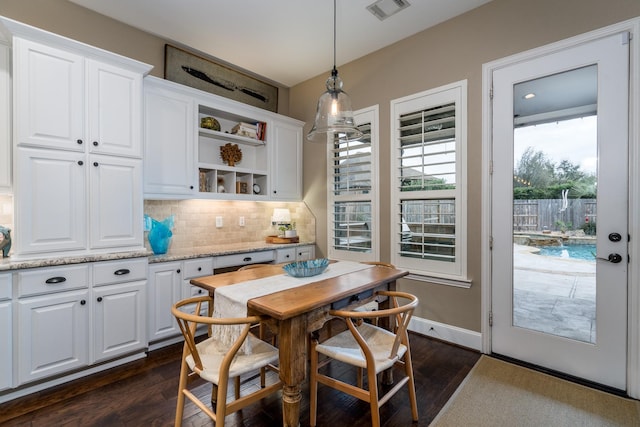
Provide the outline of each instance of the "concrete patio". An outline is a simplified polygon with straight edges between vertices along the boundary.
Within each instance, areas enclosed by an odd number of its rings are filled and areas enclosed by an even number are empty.
[[[514,244],[514,324],[517,326],[587,342],[596,342],[596,306],[595,302],[596,290],[596,262],[537,255],[537,248]]]

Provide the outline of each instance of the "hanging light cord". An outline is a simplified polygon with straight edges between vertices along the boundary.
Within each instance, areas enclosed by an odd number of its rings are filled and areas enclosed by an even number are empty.
[[[333,34],[333,66],[332,75],[337,75],[336,62],[336,9],[336,1],[338,0],[334,0],[334,6],[333,10],[334,14],[333,21]]]

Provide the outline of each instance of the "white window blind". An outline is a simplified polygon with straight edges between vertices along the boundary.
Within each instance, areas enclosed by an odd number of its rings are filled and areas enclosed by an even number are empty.
[[[335,136],[328,150],[328,176],[330,180],[328,202],[331,211],[328,216],[329,240],[329,256],[338,259],[363,260],[373,260],[378,258],[377,238],[378,234],[378,217],[377,202],[378,198],[377,179],[377,106],[375,108],[354,113],[358,128],[363,132],[363,136],[355,141],[347,141]]]
[[[465,192],[466,165],[464,152],[466,147],[466,81],[392,101],[392,123],[394,123],[393,162],[392,172],[394,176],[393,195],[394,214],[392,220],[394,249],[392,262],[417,274],[463,279],[466,274],[466,236],[462,231],[462,224],[466,224],[466,212],[462,204]]]

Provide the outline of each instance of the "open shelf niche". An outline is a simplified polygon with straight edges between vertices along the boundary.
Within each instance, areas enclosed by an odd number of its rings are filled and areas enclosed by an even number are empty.
[[[200,105],[198,111],[198,122],[199,126],[203,117],[212,117],[217,120],[220,125],[220,131],[199,127],[198,140],[199,191],[201,196],[209,194],[218,198],[223,194],[229,195],[229,198],[241,198],[245,197],[254,199],[263,196],[267,199],[268,193],[268,157],[266,131],[266,122]],[[220,148],[227,144],[236,144],[242,153],[242,159],[231,167],[221,158]],[[256,126],[260,131],[260,136],[253,137],[240,135],[232,133],[233,128],[240,123],[244,123]]]

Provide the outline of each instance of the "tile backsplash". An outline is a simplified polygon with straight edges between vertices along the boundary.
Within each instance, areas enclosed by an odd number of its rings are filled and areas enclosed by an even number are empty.
[[[277,228],[270,223],[274,208],[285,208],[290,210],[292,221],[296,222],[297,233],[302,241],[315,241],[315,218],[303,202],[263,202],[241,201],[199,200],[144,200],[144,213],[157,220],[162,220],[171,215],[176,215],[170,249],[188,249],[194,247],[204,247],[222,243],[227,244],[262,241],[269,235],[279,234]],[[14,230],[13,199],[12,195],[0,195],[0,225]],[[222,217],[223,227],[216,228],[216,220],[218,216]],[[239,226],[240,215],[244,217],[245,225]],[[149,248],[149,244],[145,233],[144,245]]]
[[[270,223],[274,208],[285,208],[290,210],[292,222],[296,223],[297,232],[300,237],[301,241],[315,241],[315,219],[306,205],[302,202],[264,202],[242,201],[198,200],[144,200],[144,213],[157,220],[163,220],[171,215],[175,215],[174,222],[173,236],[170,249],[187,249],[195,247],[203,247],[219,244],[229,244],[262,241],[269,235],[278,234],[278,229]],[[216,227],[216,217],[222,217],[222,227]],[[244,217],[244,226],[239,226],[240,216]],[[149,244],[145,234],[145,246],[149,249]]]

